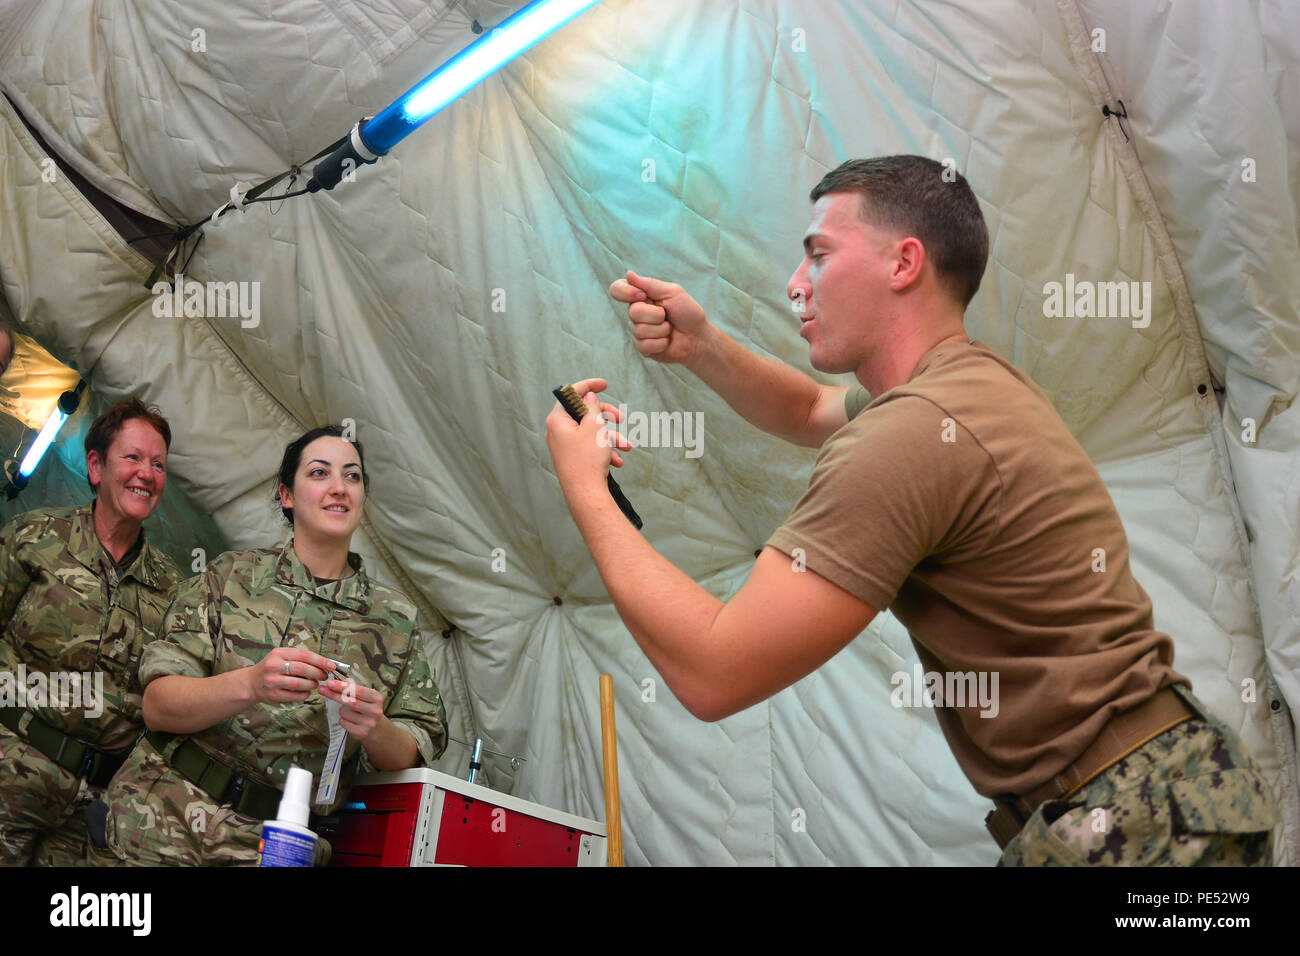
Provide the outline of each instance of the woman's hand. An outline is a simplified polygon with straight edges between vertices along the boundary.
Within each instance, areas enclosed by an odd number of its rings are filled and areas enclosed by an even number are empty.
[[[352,680],[329,679],[320,685],[321,695],[340,704],[339,722],[349,735],[360,740],[372,765],[377,770],[399,770],[415,766],[421,757],[414,739],[410,734],[394,723],[383,712],[383,698],[378,690],[358,685]]]
[[[320,682],[326,679],[333,665],[327,658],[300,647],[276,647],[261,661],[244,669],[252,695],[259,702],[270,704],[307,701]]]
[[[340,680],[336,678],[324,681],[319,688],[322,696],[341,704],[339,719],[340,725],[351,735],[364,743],[381,721],[385,720],[382,695],[378,690],[362,686],[351,680]]]

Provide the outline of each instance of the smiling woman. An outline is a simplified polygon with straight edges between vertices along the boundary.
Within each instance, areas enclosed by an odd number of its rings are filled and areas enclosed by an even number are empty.
[[[85,440],[88,480],[96,498],[83,507],[34,511],[14,519],[0,535],[0,673],[42,675],[51,692],[0,702],[0,863],[83,864],[89,851],[83,810],[110,780],[141,730],[141,689],[135,670],[143,647],[156,634],[180,576],[169,560],[146,541],[142,524],[157,508],[165,487],[170,428],[159,412],[132,397],[109,408],[91,425]],[[88,696],[85,678],[94,674],[95,693]]]
[[[361,446],[344,438],[341,426],[330,425],[311,430],[285,448],[275,496],[295,535],[283,548],[226,553],[180,587],[157,640],[148,647],[140,662],[145,721],[150,730],[107,789],[109,846],[125,862],[151,864],[257,864],[261,821],[274,816],[290,766],[305,768],[320,782],[313,803],[318,813],[330,813],[342,804],[359,754],[376,770],[395,770],[432,762],[446,748],[445,709],[425,655],[413,605],[402,593],[373,583],[349,543],[362,517],[368,483]],[[340,774],[325,766],[332,738],[345,730]],[[335,678],[336,662],[349,664],[348,681]]]
[[[311,430],[289,445],[283,457],[276,493],[284,518],[295,530],[295,549],[309,566],[321,564],[321,577],[335,579],[343,577],[348,543],[359,522],[369,481],[364,469],[364,457],[360,444],[343,439],[341,426],[327,425]]]
[[[96,494],[95,527],[97,536],[117,561],[139,538],[141,524],[156,508],[166,485],[166,461],[170,440],[170,429],[159,415],[152,421],[146,417],[119,418],[124,412],[111,410],[91,427],[86,437],[88,483]],[[130,412],[134,408],[128,403],[125,410]]]

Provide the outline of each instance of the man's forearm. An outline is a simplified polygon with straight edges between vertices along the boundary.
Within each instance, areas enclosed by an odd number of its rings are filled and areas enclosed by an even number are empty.
[[[821,386],[810,377],[782,362],[755,354],[742,346],[715,326],[710,331],[686,367],[723,398],[739,414],[756,427],[796,444],[816,447],[824,436],[814,434],[811,428],[812,413],[821,394]]]
[[[637,642],[683,704],[695,714],[707,696],[717,664],[709,637],[713,622],[724,605],[657,552],[624,517],[603,485],[568,496],[569,507],[619,614]]]

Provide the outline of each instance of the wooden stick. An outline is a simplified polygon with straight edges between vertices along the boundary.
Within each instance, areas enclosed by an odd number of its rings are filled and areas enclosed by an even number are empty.
[[[601,674],[600,681],[601,714],[604,767],[604,781],[606,813],[608,865],[615,868],[623,866],[616,738],[612,676],[608,674]]]

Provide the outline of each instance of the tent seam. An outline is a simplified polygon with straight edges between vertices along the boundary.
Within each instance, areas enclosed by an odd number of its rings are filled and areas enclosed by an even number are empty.
[[[1138,155],[1135,143],[1126,135],[1122,141],[1118,121],[1104,124],[1107,141],[1155,247],[1157,266],[1169,290],[1192,381],[1208,386],[1212,395],[1212,381],[1196,311],[1177,252]],[[1266,654],[1263,661],[1271,703],[1279,704],[1276,710],[1270,706],[1269,718],[1275,746],[1280,741],[1291,741],[1289,749],[1277,746],[1281,767],[1284,845],[1284,860],[1300,859],[1300,794],[1297,787],[1296,755],[1288,705],[1280,694],[1273,694],[1274,682]],[[1257,639],[1264,645],[1264,633],[1248,539],[1240,505],[1238,501],[1220,415],[1212,413],[1207,400],[1195,403],[1204,423],[1233,519],[1239,552],[1245,568]],[[1115,102],[1110,85],[1096,55],[1091,56],[1090,34],[1076,0],[1056,0],[1071,58],[1089,93],[1104,104]]]

